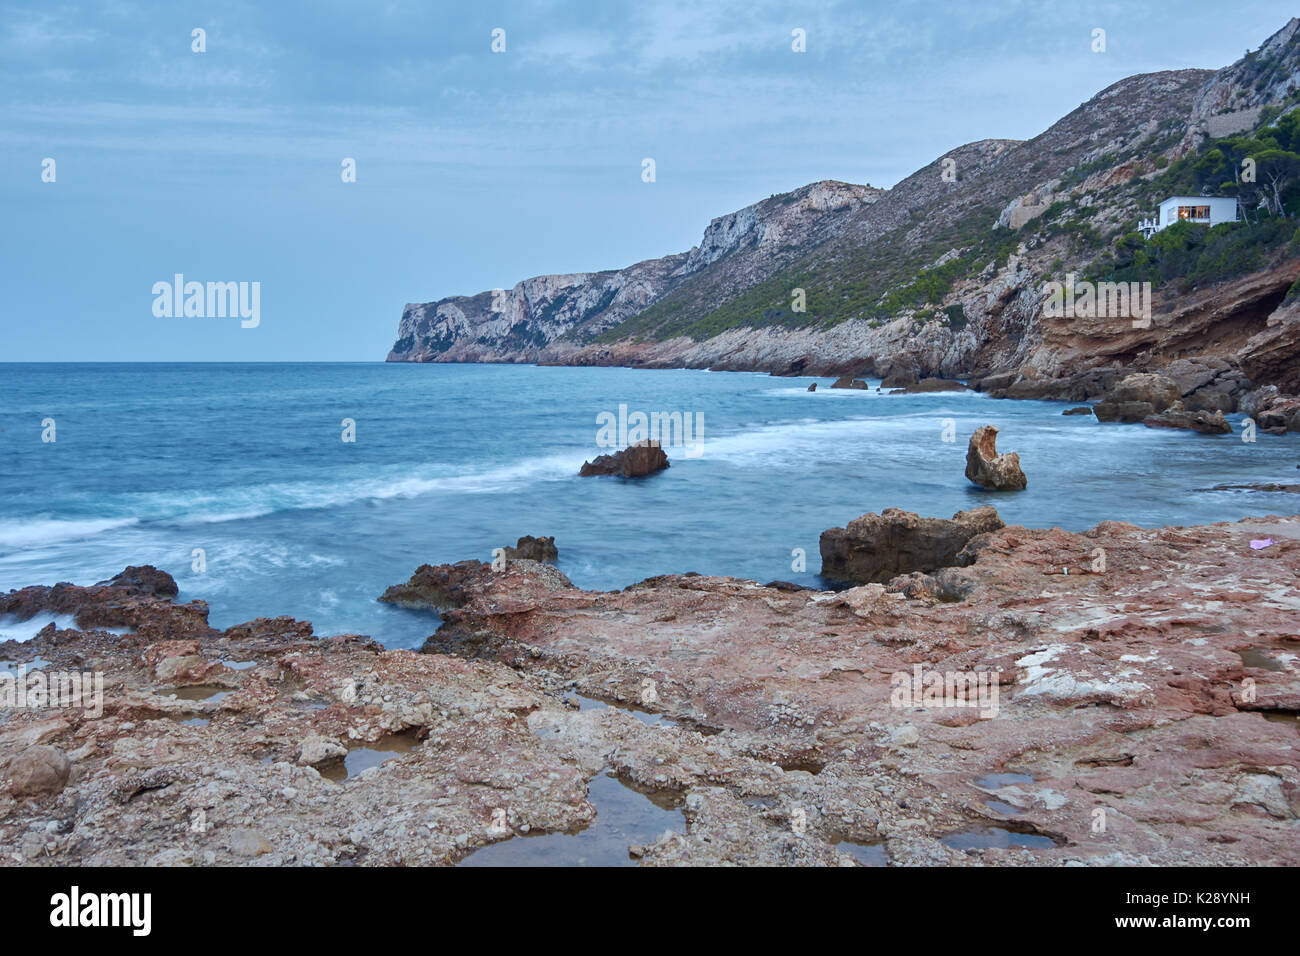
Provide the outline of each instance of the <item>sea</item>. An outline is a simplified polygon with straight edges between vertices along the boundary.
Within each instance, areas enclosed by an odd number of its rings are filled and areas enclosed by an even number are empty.
[[[204,599],[217,628],[282,613],[312,622],[318,635],[360,632],[391,648],[417,648],[438,625],[435,615],[380,604],[377,596],[424,564],[484,559],[523,535],[555,536],[561,570],[580,588],[618,589],[653,575],[686,571],[820,586],[819,534],[867,512],[896,507],[937,517],[992,503],[1008,524],[1083,530],[1107,519],[1149,526],[1205,523],[1300,511],[1296,494],[1211,489],[1218,484],[1299,483],[1300,435],[1242,438],[1241,415],[1231,416],[1233,435],[1210,436],[1062,415],[1062,402],[996,400],[979,393],[892,395],[875,390],[831,390],[829,378],[780,378],[758,373],[451,364],[10,364],[0,364],[0,590],[60,582],[95,583],[130,565],[153,564],[175,576],[183,599]],[[644,478],[578,477],[579,466],[601,453],[621,406],[624,421],[659,413],[693,422],[692,446],[669,446],[670,468]],[[1023,492],[982,491],[964,477],[967,440],[983,424],[997,425],[999,451],[1018,451],[1029,485]],[[0,621],[0,637],[30,637],[44,621]]]

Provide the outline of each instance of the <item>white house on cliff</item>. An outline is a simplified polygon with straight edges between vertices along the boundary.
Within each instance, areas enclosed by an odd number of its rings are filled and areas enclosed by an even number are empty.
[[[1139,229],[1148,240],[1155,233],[1179,221],[1186,221],[1214,226],[1224,222],[1231,222],[1239,220],[1238,200],[1233,197],[1173,196],[1160,203],[1155,218],[1140,220]]]

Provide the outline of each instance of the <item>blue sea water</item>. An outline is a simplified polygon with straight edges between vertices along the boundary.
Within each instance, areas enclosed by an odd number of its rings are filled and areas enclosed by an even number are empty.
[[[207,599],[214,625],[224,627],[262,615],[288,614],[314,622],[318,634],[356,632],[372,635],[389,647],[417,647],[437,623],[429,615],[377,604],[376,596],[422,564],[491,557],[492,550],[526,534],[555,535],[561,569],[582,587],[619,588],[654,574],[687,571],[819,584],[818,535],[867,511],[896,506],[935,517],[992,502],[1008,523],[1081,530],[1107,518],[1154,525],[1201,523],[1299,511],[1294,494],[1203,491],[1216,483],[1295,482],[1300,437],[1260,435],[1255,443],[1060,415],[1064,403],[994,400],[979,394],[892,395],[828,389],[829,379],[786,379],[747,373],[368,363],[359,364],[0,364],[0,589],[61,581],[91,584],[131,564],[155,564],[176,576],[184,599]],[[577,477],[579,465],[598,454],[597,414],[633,411],[701,414],[704,440],[697,459],[670,448],[671,469],[642,480]],[[963,478],[966,443],[975,426],[998,424],[1000,449],[1019,452],[1030,486],[1022,493],[985,493]],[[942,441],[944,418],[956,422],[956,442]],[[344,418],[355,420],[355,443],[342,441]],[[56,441],[42,442],[44,419],[54,419]],[[806,571],[792,570],[794,550],[806,552]],[[193,570],[193,549],[204,549],[206,570]]]

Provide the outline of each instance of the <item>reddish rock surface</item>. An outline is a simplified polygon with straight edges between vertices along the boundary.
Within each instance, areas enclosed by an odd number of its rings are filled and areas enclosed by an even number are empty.
[[[765,787],[734,773],[710,779],[697,812],[721,817],[647,849],[646,861],[681,862],[727,855],[703,837],[745,819],[749,842],[779,831],[798,807],[817,837],[881,841],[894,862],[1290,864],[1300,860],[1300,845],[1292,838],[1300,810],[1300,760],[1296,717],[1300,710],[1295,578],[1300,569],[1300,518],[1262,518],[1233,524],[1148,530],[1108,521],[1084,534],[1010,527],[980,536],[969,545],[974,564],[941,572],[966,584],[963,600],[928,598],[912,576],[839,593],[782,591],[728,578],[665,576],[616,593],[538,590],[526,578],[498,579],[448,619],[426,648],[431,652],[472,645],[484,656],[576,683],[582,692],[637,703],[717,735],[787,769]],[[891,705],[891,675],[919,666],[930,672],[996,673],[1000,695],[997,715],[983,720],[974,708]],[[1031,849],[958,850],[956,834],[990,825],[1048,838],[1052,845]],[[704,788],[698,756],[676,753],[664,771],[690,797]],[[530,590],[538,605],[527,613],[514,610]],[[1269,550],[1251,550],[1252,538],[1275,538]],[[655,701],[644,704],[646,681],[653,681]],[[744,804],[760,791],[772,805]],[[999,787],[1003,773],[1023,774]]]
[[[96,669],[105,679],[102,717],[74,708],[29,707],[0,710],[0,836],[8,861],[60,865],[132,864],[448,864],[496,841],[585,828],[597,816],[588,785],[605,771],[681,812],[681,827],[629,850],[641,864],[851,865],[866,852],[895,864],[1004,865],[1202,863],[1227,866],[1300,863],[1299,648],[1297,633],[1300,516],[1154,531],[1108,521],[1083,534],[1005,526],[973,537],[963,549],[971,564],[830,592],[695,575],[662,575],[617,592],[581,591],[550,566],[520,560],[495,573],[472,562],[417,571],[437,598],[452,581],[460,591],[423,653],[383,649],[356,634],[318,639],[279,619],[191,636],[193,608],[157,599],[131,606],[163,634],[46,628],[29,641],[0,643],[0,656],[53,670]],[[971,848],[963,835],[995,826],[1030,846]],[[917,670],[949,677],[934,698],[909,683]],[[350,759],[369,747],[388,761],[358,773]],[[118,586],[95,601],[128,605],[138,597]],[[176,682],[206,669],[205,686],[184,694]],[[158,670],[169,661],[188,661],[184,675]]]

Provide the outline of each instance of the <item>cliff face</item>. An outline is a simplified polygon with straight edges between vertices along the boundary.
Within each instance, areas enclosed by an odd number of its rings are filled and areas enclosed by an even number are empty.
[[[711,221],[698,246],[688,252],[645,261],[621,270],[530,278],[510,289],[405,306],[390,361],[521,362],[555,361],[578,345],[630,319],[691,278],[715,279],[739,290],[792,259],[794,252],[833,234],[856,208],[874,203],[884,191],[870,187],[825,180],[772,198]]]
[[[695,249],[612,272],[532,278],[497,296],[489,293],[406,306],[390,361],[489,361],[757,370],[783,374],[887,371],[901,366],[930,374],[1019,382],[1018,394],[1075,396],[1079,374],[1108,368],[1107,377],[1203,354],[1225,357],[1269,381],[1283,378],[1297,356],[1295,321],[1269,320],[1300,273],[1300,261],[1277,244],[1239,275],[1216,281],[1160,287],[1150,328],[1136,330],[1128,320],[1049,319],[1043,315],[1044,283],[1087,271],[1151,210],[1152,192],[1171,163],[1195,153],[1205,140],[1252,130],[1294,106],[1300,83],[1300,20],[1293,20],[1255,52],[1221,71],[1183,70],[1131,77],[1111,86],[1029,141],[983,140],[951,151],[887,190],[836,182],[818,182],[713,220]],[[791,308],[798,288],[805,290],[806,312]]]
[[[639,313],[680,280],[688,257],[684,254],[645,261],[618,271],[541,276],[527,279],[508,290],[498,290],[406,306],[399,326],[399,337],[388,357],[388,361],[501,362],[537,362],[545,346],[577,328],[595,335]]]
[[[1218,137],[1253,128],[1263,107],[1284,101],[1296,85],[1295,77],[1300,68],[1300,46],[1297,42],[1297,34],[1300,30],[1300,19],[1293,18],[1288,24],[1268,39],[1259,50],[1248,54],[1239,61],[1220,71],[1198,91],[1189,119],[1188,131],[1180,147],[1181,152],[1191,151],[1208,137]]]

